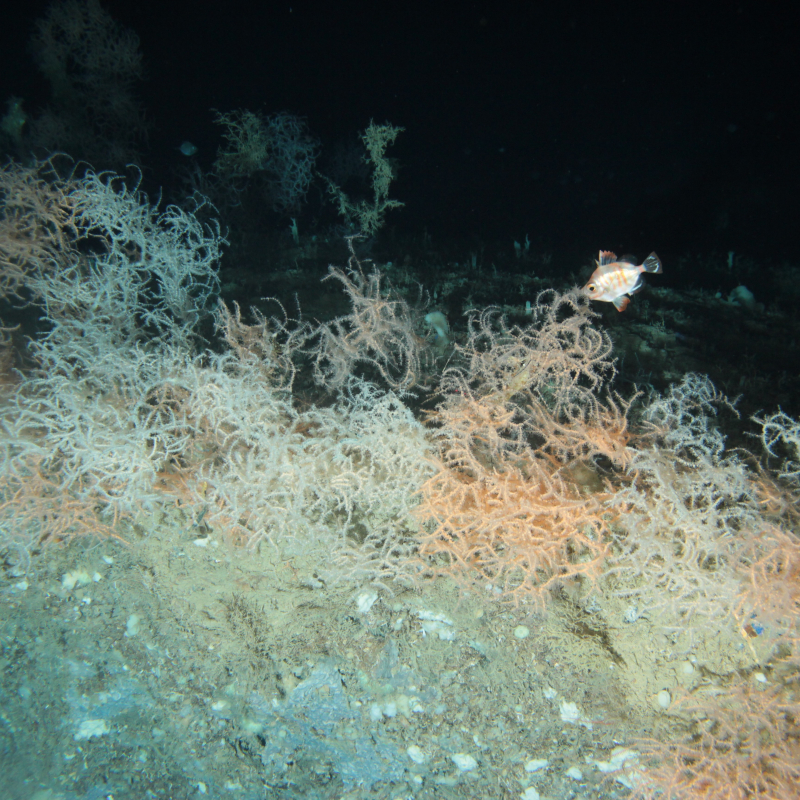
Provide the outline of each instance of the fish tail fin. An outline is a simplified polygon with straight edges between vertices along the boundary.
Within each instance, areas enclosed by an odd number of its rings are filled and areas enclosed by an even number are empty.
[[[655,252],[652,252],[645,260],[642,265],[645,271],[649,273],[662,273],[662,264],[659,258]]]

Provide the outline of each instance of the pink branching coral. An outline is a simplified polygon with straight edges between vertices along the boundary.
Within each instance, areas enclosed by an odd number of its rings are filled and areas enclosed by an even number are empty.
[[[442,375],[441,387],[442,400],[433,415],[439,448],[438,471],[424,485],[420,516],[428,532],[423,538],[420,551],[434,570],[489,584],[507,600],[544,599],[548,590],[578,575],[596,581],[608,553],[610,515],[603,493],[585,493],[573,474],[579,464],[593,471],[598,458],[611,466],[623,467],[628,461],[627,404],[603,394],[604,384],[614,373],[609,337],[591,325],[592,313],[580,294],[540,294],[530,326],[509,326],[502,316],[491,310],[470,319],[468,341],[457,348],[459,360]]]

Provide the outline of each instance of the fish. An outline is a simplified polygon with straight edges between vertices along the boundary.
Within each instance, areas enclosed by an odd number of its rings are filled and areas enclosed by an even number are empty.
[[[627,256],[618,261],[614,252],[600,250],[597,268],[592,274],[589,281],[582,290],[590,299],[613,303],[619,312],[624,311],[630,302],[629,295],[637,292],[644,287],[643,273],[662,273],[662,264],[656,253],[652,251],[642,264],[636,265]]]

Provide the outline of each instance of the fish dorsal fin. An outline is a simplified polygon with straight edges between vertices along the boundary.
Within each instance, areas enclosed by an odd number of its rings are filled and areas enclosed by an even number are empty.
[[[603,266],[611,263],[616,260],[616,256],[613,252],[609,251],[604,251],[600,250],[599,253],[599,258],[598,262],[599,266]]]

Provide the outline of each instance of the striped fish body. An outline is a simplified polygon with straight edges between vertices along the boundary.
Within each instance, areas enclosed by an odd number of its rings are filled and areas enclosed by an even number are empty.
[[[600,251],[596,269],[583,290],[591,299],[611,303],[621,312],[627,307],[630,301],[629,295],[637,292],[644,286],[643,273],[662,273],[662,265],[656,253],[652,252],[642,264],[637,265],[625,260],[618,260],[615,254],[609,251]]]

